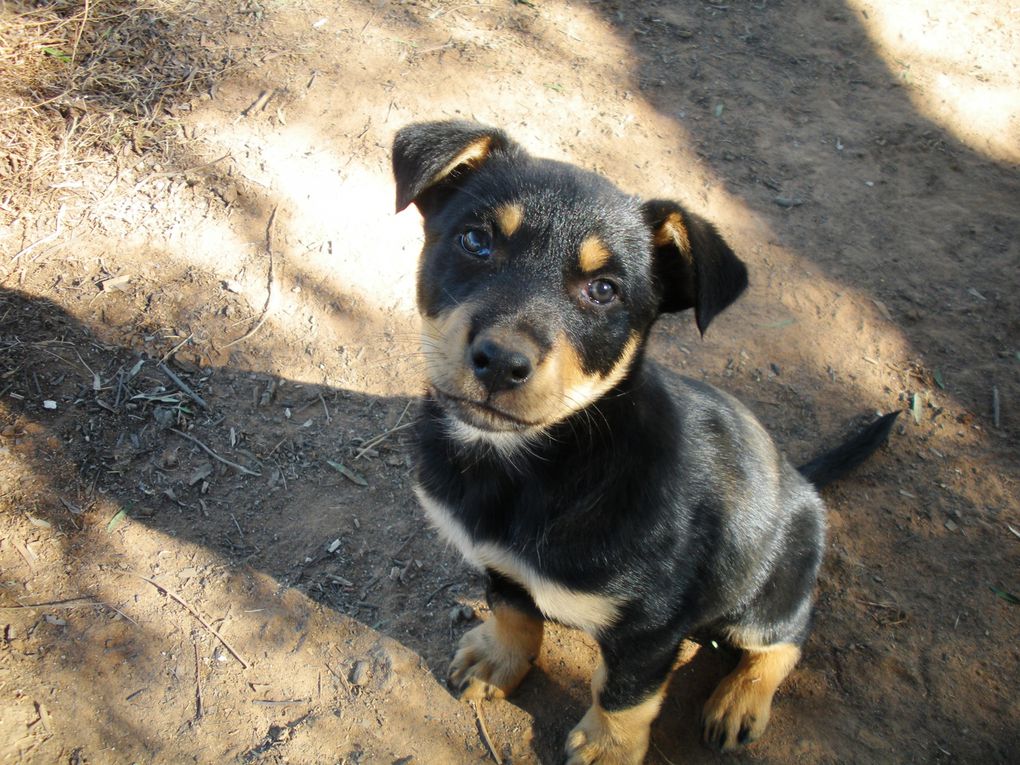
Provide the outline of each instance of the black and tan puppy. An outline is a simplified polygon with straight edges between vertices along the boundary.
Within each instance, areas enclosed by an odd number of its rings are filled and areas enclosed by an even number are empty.
[[[431,520],[487,576],[491,618],[464,635],[451,667],[451,681],[468,697],[505,697],[523,680],[539,651],[545,618],[588,631],[599,643],[603,660],[592,683],[593,705],[566,738],[568,763],[638,763],[643,759],[680,642],[692,633],[713,635],[741,649],[741,660],[707,701],[703,717],[705,741],[726,751],[760,737],[769,719],[773,694],[798,660],[809,626],[814,585],[824,542],[824,508],[815,489],[859,463],[885,439],[895,414],[883,418],[849,443],[797,470],[786,461],[753,415],[735,399],[705,383],[668,377],[643,357],[645,340],[659,314],[693,308],[701,331],[747,287],[746,269],[710,224],[671,201],[637,201],[594,173],[530,155],[499,130],[464,122],[414,124],[398,132],[392,149],[399,210],[414,202],[424,217],[425,237],[417,288],[429,385],[420,426],[418,494]]]

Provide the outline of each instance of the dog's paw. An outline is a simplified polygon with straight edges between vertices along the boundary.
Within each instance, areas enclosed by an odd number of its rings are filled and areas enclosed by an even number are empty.
[[[770,718],[772,698],[772,693],[757,689],[746,678],[742,681],[731,676],[724,679],[705,705],[702,718],[702,731],[704,744],[723,752],[729,752],[758,739],[764,731]]]
[[[463,636],[450,666],[449,685],[465,699],[483,699],[504,698],[516,688],[529,671],[540,647],[542,634],[542,622],[515,612],[510,615],[497,610],[490,619],[474,628]]]
[[[732,751],[759,738],[769,722],[773,697],[779,685],[794,666],[800,655],[799,649],[794,645],[782,644],[765,651],[746,651],[736,669],[721,681],[705,705],[702,717],[703,740],[706,745],[724,752]]]
[[[649,746],[650,726],[645,720],[630,720],[626,714],[613,714],[594,704],[566,738],[564,765],[640,765]]]

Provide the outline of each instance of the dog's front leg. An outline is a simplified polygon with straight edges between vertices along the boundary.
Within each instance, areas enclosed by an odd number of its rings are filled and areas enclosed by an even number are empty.
[[[531,668],[540,648],[544,629],[544,620],[527,591],[512,581],[494,571],[488,570],[487,599],[492,613],[491,617],[465,634],[462,638],[450,667],[450,684],[465,699],[504,698],[514,690]]]
[[[592,679],[592,706],[566,738],[566,765],[637,765],[642,762],[649,746],[650,726],[658,714],[681,639],[671,633],[640,634],[612,634],[599,638],[603,659]]]

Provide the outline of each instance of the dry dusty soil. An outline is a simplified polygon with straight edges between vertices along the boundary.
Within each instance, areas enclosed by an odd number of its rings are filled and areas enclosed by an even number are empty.
[[[712,645],[686,650],[653,733],[648,763],[1014,763],[1020,760],[1020,105],[1020,14],[1014,2],[870,0],[683,2],[252,0],[0,3],[6,33],[52,27],[53,40],[28,48],[33,80],[3,82],[0,135],[0,760],[11,763],[556,763],[563,738],[586,708],[597,648],[585,635],[552,627],[535,670],[513,698],[472,707],[449,694],[443,679],[454,641],[485,612],[482,581],[426,525],[413,497],[410,436],[421,379],[413,301],[419,218],[414,208],[395,216],[387,153],[395,129],[414,120],[462,116],[502,126],[535,152],[599,170],[636,195],[679,198],[715,223],[751,267],[752,289],[700,339],[689,316],[664,319],[653,333],[651,354],[676,371],[720,385],[744,399],[796,460],[883,410],[905,409],[889,445],[851,478],[826,493],[832,517],[814,630],[802,662],[779,693],[769,734],[738,756],[716,756],[698,743],[698,708],[734,658]],[[19,139],[36,121],[48,127],[31,152]]]

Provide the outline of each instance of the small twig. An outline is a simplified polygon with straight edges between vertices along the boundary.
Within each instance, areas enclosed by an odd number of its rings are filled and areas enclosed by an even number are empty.
[[[160,362],[157,367],[184,393],[203,409],[209,409],[205,400],[194,391],[164,363]]]
[[[175,428],[169,428],[169,430],[194,443],[204,450],[208,454],[215,459],[220,462],[234,468],[243,473],[257,477],[262,475],[260,472],[254,471],[220,456],[199,440]]]
[[[274,460],[273,462],[279,474],[279,476],[283,484],[285,491],[289,489],[284,470],[282,468],[279,463]]]
[[[360,34],[363,36],[366,31],[375,19],[378,12],[378,5],[373,11],[369,19],[365,23],[362,28]]]
[[[400,425],[411,406],[413,400],[408,400],[408,401],[398,418],[394,425],[395,428]]]
[[[244,543],[244,535],[242,530],[236,518],[232,512],[231,514],[231,518],[233,522],[239,533],[242,544]]]
[[[57,212],[56,224],[56,230],[48,235],[36,241],[22,249],[9,259],[11,263],[26,255],[39,246],[46,244],[60,236],[63,231],[62,222],[62,218],[64,210],[63,204]]]
[[[256,100],[251,105],[241,112],[242,116],[246,117],[255,112],[256,111],[263,110],[275,93],[275,89],[271,89],[262,92]]]
[[[159,363],[162,364],[164,363],[172,356],[182,347],[193,338],[193,334],[189,334],[187,337],[175,346],[162,357]]]
[[[455,584],[457,580],[451,580],[444,583],[438,587],[426,598],[425,603],[426,606],[430,604],[434,598],[446,589],[450,587]]]
[[[481,709],[481,704],[472,700],[470,703],[475,712],[480,734],[482,739],[494,761],[499,765],[501,762],[497,754],[493,743],[489,735]]]
[[[200,674],[200,664],[198,642],[193,643],[195,657],[196,677],[196,712],[195,717],[196,721],[201,719],[203,715],[203,707],[202,692]]]
[[[52,610],[59,609],[68,609],[86,606],[97,607],[110,607],[105,604],[95,600],[87,596],[82,596],[74,598],[63,600],[29,604],[22,604],[15,606],[0,606],[0,611],[28,609]]]
[[[135,189],[136,191],[141,188],[144,184],[154,179],[178,175],[185,175],[190,172],[204,169],[231,157],[229,152],[214,160],[208,162],[182,169],[178,169],[150,174],[136,184]]]
[[[89,0],[85,0],[82,14],[82,18],[75,35],[70,60],[70,65],[73,69],[80,41],[84,30],[88,22],[90,8],[90,4]]]
[[[359,601],[364,601],[367,596],[369,591],[380,581],[382,575],[374,575],[364,587],[361,592],[359,597]]]
[[[397,559],[398,557],[406,548],[418,533],[419,529],[415,529],[399,546],[390,556],[393,559]]]
[[[993,386],[992,391],[992,399],[993,423],[995,428],[999,430],[1000,424],[1000,395],[997,386]]]
[[[318,402],[321,394],[317,394],[316,397],[312,398],[300,405],[296,407],[291,410],[292,415],[295,416],[299,414]]]
[[[340,681],[349,697],[352,695],[352,689],[347,679],[342,672],[338,673],[331,668],[328,663],[324,663],[324,665],[331,674]]]
[[[331,417],[327,406],[324,398],[320,392],[318,398],[321,403],[324,410],[325,415],[327,424],[331,422]]]
[[[877,608],[900,611],[902,610],[898,605],[887,603],[883,603],[860,599],[856,599],[856,602],[865,605]]]
[[[414,423],[401,424],[413,401],[409,400],[405,406],[393,427],[392,427],[365,443],[354,459],[356,460],[362,456],[369,450],[383,441],[395,432],[404,429],[413,425]]]
[[[273,230],[279,205],[273,207],[267,224],[266,239],[266,251],[268,258],[268,273],[267,298],[260,317],[256,323],[250,330],[240,337],[222,347],[225,349],[244,341],[252,336],[262,327],[268,316],[272,301],[274,277],[273,246]]]
[[[258,705],[271,706],[285,706],[297,704],[309,703],[313,700],[310,698],[304,698],[300,699],[280,700],[270,700],[254,699],[253,703]]]
[[[359,459],[376,446],[380,444],[390,436],[395,433],[406,428],[413,427],[416,423],[410,422],[391,428],[366,442],[353,459],[355,460]]]
[[[101,386],[101,377],[90,368],[86,363],[77,349],[73,349],[81,364],[91,375],[93,379],[93,389],[98,391]]]
[[[150,578],[136,572],[130,571],[113,569],[118,573],[134,576],[147,582],[170,597],[186,609],[205,629],[219,640],[223,645],[239,662],[247,670],[251,666],[232,646],[225,638],[203,619],[193,607],[176,592],[164,585]]]

